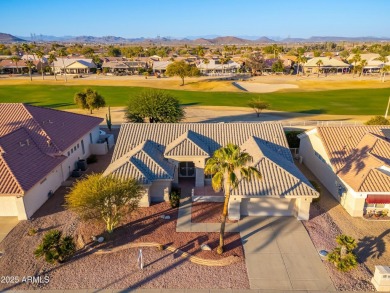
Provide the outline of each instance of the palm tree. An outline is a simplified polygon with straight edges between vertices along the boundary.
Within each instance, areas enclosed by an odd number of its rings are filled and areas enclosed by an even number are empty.
[[[54,61],[57,61],[57,59],[55,55],[56,54],[50,53],[49,56],[48,60],[49,64],[52,64],[53,68],[52,67],[54,75],[56,81],[57,81],[56,74],[54,66]]]
[[[18,68],[19,70],[18,66],[18,62],[22,59],[21,58],[17,56],[13,56],[9,59],[16,64],[16,73],[18,73]]]
[[[32,71],[33,61],[32,63],[29,59],[29,53],[31,52],[31,48],[28,44],[24,43],[22,44],[22,48],[24,52],[27,56],[27,59],[26,64],[28,67],[29,71],[30,81],[32,81]]]
[[[320,58],[316,63],[316,64],[318,67],[317,77],[319,77],[320,69],[323,64],[323,62]]]
[[[385,82],[385,77],[388,72],[390,72],[390,67],[389,65],[385,65],[381,68],[382,82]]]
[[[367,66],[368,63],[367,60],[364,59],[360,61],[361,70],[360,75],[360,76],[363,75],[364,67]]]
[[[241,178],[245,180],[250,180],[254,176],[261,178],[260,172],[256,168],[247,165],[253,161],[253,159],[248,153],[242,152],[239,146],[229,143],[226,147],[222,147],[214,152],[213,156],[207,162],[204,170],[206,175],[213,175],[212,180],[212,186],[215,191],[218,192],[223,189],[225,193],[224,205],[222,215],[222,221],[220,231],[220,242],[216,252],[222,255],[224,246],[224,236],[226,220],[228,213],[228,207],[231,191],[238,187]]]
[[[355,76],[356,70],[356,66],[357,62],[361,61],[361,55],[358,53],[356,53],[353,58],[350,59],[349,62],[354,63],[354,71],[353,76]]]
[[[298,54],[297,61],[297,65],[298,63],[297,70],[297,75],[299,75],[299,65],[302,64],[306,63],[307,59],[304,55],[300,54],[299,56]]]
[[[388,59],[386,55],[384,54],[380,54],[380,57],[376,58],[376,60],[378,60],[382,62],[383,64],[381,69],[381,73],[380,80],[381,78],[383,83],[384,82],[385,74],[389,71],[385,69],[386,65],[385,65],[388,61]]]
[[[204,57],[203,62],[206,66],[206,74],[208,70],[208,65],[210,62],[211,61],[207,58],[205,58]]]
[[[43,60],[44,52],[38,48],[38,49],[35,50],[35,52],[36,56],[40,59],[41,63],[41,68],[42,78],[44,81],[44,68],[43,66],[44,62]]]
[[[64,57],[68,56],[67,55],[66,49],[65,48],[61,48],[58,52],[58,56],[61,57],[63,65],[63,68],[65,76],[65,80],[67,83],[66,67],[65,69]]]

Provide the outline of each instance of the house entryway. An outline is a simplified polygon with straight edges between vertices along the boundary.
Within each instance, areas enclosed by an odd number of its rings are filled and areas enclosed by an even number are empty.
[[[191,177],[195,178],[195,166],[193,162],[180,162],[179,165],[179,177]]]

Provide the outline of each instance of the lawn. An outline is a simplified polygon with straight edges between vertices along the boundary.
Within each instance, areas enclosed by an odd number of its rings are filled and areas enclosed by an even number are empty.
[[[385,88],[381,89],[350,89],[326,91],[306,92],[280,92],[261,94],[262,99],[270,103],[273,110],[318,114],[329,114],[368,115],[383,114],[385,110],[390,92],[390,88]],[[31,85],[4,85],[0,87],[0,102],[19,102],[30,103],[34,105],[62,109],[76,108],[73,102],[73,95],[87,86]],[[245,107],[250,99],[260,96],[254,93],[220,92],[206,92],[171,90],[166,90],[178,98],[183,105],[224,106],[230,106]],[[140,87],[112,86],[91,86],[104,96],[108,105],[113,106],[124,106],[128,100],[132,98],[146,88]]]

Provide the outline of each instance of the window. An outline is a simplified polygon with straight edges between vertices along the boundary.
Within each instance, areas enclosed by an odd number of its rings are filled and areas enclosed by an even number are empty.
[[[70,151],[68,151],[67,155],[68,153],[68,158],[70,155]]]
[[[79,142],[77,145],[77,149],[79,149]]]
[[[73,155],[73,149],[72,147],[71,152]]]
[[[93,142],[92,133],[89,134],[90,140],[90,144],[94,143]]]
[[[84,156],[85,152],[84,142],[82,139],[81,141],[82,153]]]

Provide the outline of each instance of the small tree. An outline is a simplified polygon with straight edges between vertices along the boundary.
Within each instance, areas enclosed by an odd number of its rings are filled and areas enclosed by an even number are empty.
[[[87,88],[80,92],[76,93],[74,97],[74,101],[77,106],[82,109],[86,109],[90,111],[91,115],[94,109],[98,109],[105,106],[106,104],[104,98],[97,91],[90,89],[92,88]]]
[[[357,256],[352,252],[357,246],[355,239],[349,236],[343,234],[336,237],[336,242],[340,245],[333,249],[327,256],[327,260],[335,265],[338,270],[345,272],[350,270],[356,267],[358,263],[357,262]]]
[[[184,84],[184,78],[186,77],[199,76],[200,74],[199,70],[195,67],[190,65],[184,61],[175,61],[173,62],[167,66],[166,75],[169,76],[178,76],[181,78],[182,82],[181,86],[185,85]]]
[[[78,181],[72,188],[69,194],[65,198],[66,203],[65,206],[79,215],[83,220],[96,219],[103,221],[106,225],[106,230],[111,234],[114,229],[119,223],[123,215],[129,214],[138,208],[139,202],[143,194],[143,187],[134,179],[121,180],[112,175],[104,176],[100,174],[93,174],[88,176],[83,180]]]
[[[108,106],[108,114],[106,114],[106,121],[108,129],[111,131],[112,125],[111,115],[110,106]]]
[[[58,230],[51,230],[45,234],[41,243],[34,252],[35,258],[44,257],[47,263],[53,263],[57,262],[61,263],[69,259],[76,251],[76,247],[72,237],[68,236],[62,237],[62,232]]]
[[[258,117],[259,117],[262,111],[269,108],[270,104],[266,102],[261,100],[261,98],[255,98],[257,99],[252,99],[248,104],[249,107],[253,108],[257,116]]]
[[[284,67],[282,62],[279,58],[277,61],[272,64],[272,71],[275,72],[282,72],[284,71]]]
[[[379,115],[372,118],[366,122],[365,121],[365,125],[390,125],[390,121],[384,117]]]
[[[184,112],[180,105],[179,100],[172,96],[168,93],[160,90],[156,90],[148,90],[141,93],[137,96],[129,101],[127,109],[125,114],[128,122],[143,123],[144,119],[148,119],[150,123],[176,123],[181,121],[184,117]]]

